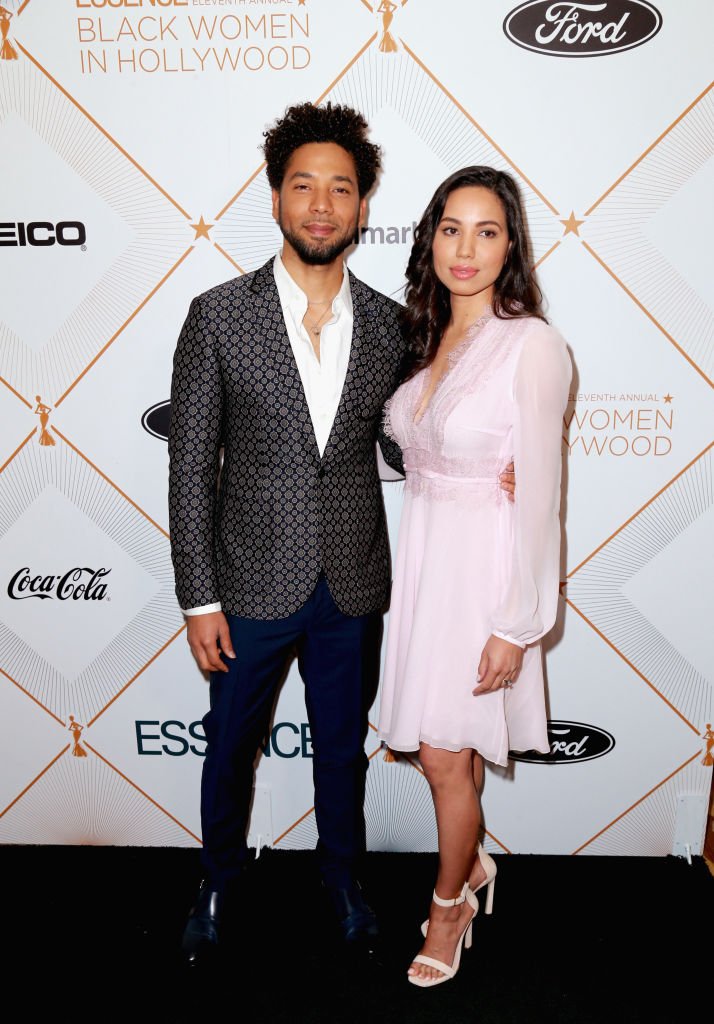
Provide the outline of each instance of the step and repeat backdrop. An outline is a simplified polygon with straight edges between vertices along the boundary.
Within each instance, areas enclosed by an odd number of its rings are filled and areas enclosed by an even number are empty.
[[[514,756],[507,769],[486,772],[487,844],[493,852],[682,856],[702,853],[714,757],[711,610],[714,605],[712,443],[714,95],[711,90],[714,9],[708,0],[565,2],[458,0],[0,0],[0,843],[199,846],[199,790],[209,686],[190,656],[174,593],[167,520],[167,433],[172,355],[191,298],[204,289],[258,267],[280,247],[260,150],[263,130],[293,102],[344,102],[363,111],[384,154],[384,170],[369,204],[368,224],[348,256],[351,270],[379,290],[401,299],[414,226],[438,182],[461,165],[488,164],[511,171],[521,186],[548,316],[568,340],[575,372],[563,429],[563,547],[560,615],[544,650],[552,749],[547,757]],[[255,847],[308,848],[315,844],[310,739],[300,678],[292,666],[259,758],[250,839]],[[386,759],[371,728],[366,810],[371,850],[435,850],[436,831],[428,788],[415,758]],[[392,542],[397,538],[403,483],[384,467],[383,488]]]

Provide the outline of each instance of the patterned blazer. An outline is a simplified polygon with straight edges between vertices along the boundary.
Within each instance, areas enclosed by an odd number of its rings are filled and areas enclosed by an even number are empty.
[[[381,431],[383,404],[395,389],[404,346],[397,319],[399,305],[349,274],[354,316],[353,333],[346,377],[332,430],[321,459],[300,376],[291,350],[270,260],[261,268],[208,290],[192,300],[174,355],[169,436],[169,522],[177,599],[184,609],[220,601],[224,612],[252,618],[277,619],[295,612],[307,601],[323,569],[336,605],[347,615],[361,615],[382,607],[387,601],[391,576],[388,536],[375,447],[378,437],[386,461],[401,471],[401,451]]]

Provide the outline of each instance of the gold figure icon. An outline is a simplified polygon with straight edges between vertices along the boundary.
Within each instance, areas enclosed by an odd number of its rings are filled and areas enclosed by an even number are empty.
[[[71,731],[73,739],[72,756],[79,757],[87,757],[87,753],[80,743],[80,736],[84,727],[76,721],[73,715],[69,715],[70,723],[68,727],[69,731]]]
[[[382,0],[376,12],[382,15],[382,37],[379,44],[379,51],[387,53],[396,52],[398,48],[396,43],[389,30],[394,17],[394,13],[398,5],[390,0]]]
[[[703,736],[706,742],[706,747],[704,756],[701,763],[705,766],[710,766],[714,765],[714,731],[711,724],[707,722],[706,726],[706,730]]]
[[[37,403],[37,407],[34,411],[36,415],[39,415],[41,428],[39,438],[39,444],[43,446],[55,446],[55,441],[47,426],[49,419],[49,415],[51,411],[51,407],[41,402],[41,396],[37,395],[35,398]]]
[[[12,12],[0,5],[0,32],[2,35],[2,45],[0,51],[0,59],[5,60],[17,60],[19,55],[10,43],[7,38],[10,26],[10,20],[13,16]]]

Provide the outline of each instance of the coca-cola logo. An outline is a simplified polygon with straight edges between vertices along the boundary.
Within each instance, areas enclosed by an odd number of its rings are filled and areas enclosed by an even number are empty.
[[[141,423],[144,429],[149,433],[158,438],[166,441],[168,439],[170,416],[170,401],[163,401],[149,408],[142,416]]]
[[[648,42],[660,31],[663,17],[654,6],[645,0],[608,0],[599,3],[573,2],[554,2],[550,0],[530,0],[510,12],[504,20],[503,29],[508,38],[517,45],[535,52],[561,57],[588,57],[605,55],[630,49]]]
[[[615,747],[615,739],[610,733],[598,727],[582,723],[563,721],[549,721],[548,726],[548,736],[550,744],[550,751],[544,754],[536,751],[509,752],[509,757],[516,761],[531,763],[564,764],[586,761],[600,757],[610,752]]]
[[[8,596],[14,600],[23,600],[34,598],[41,600],[56,599],[62,601],[70,599],[100,601],[107,598],[107,584],[104,580],[112,570],[106,568],[74,567],[61,574],[33,575],[28,567],[23,567],[14,574],[7,587]]]

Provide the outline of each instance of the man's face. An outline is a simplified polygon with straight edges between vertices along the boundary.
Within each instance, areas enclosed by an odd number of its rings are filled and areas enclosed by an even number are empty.
[[[284,237],[286,245],[291,248],[301,261],[310,265],[326,265],[332,263],[351,243],[364,218],[366,201],[359,197],[355,164],[351,155],[336,143],[307,143],[296,149],[288,161],[280,191],[272,189],[272,213]]]

